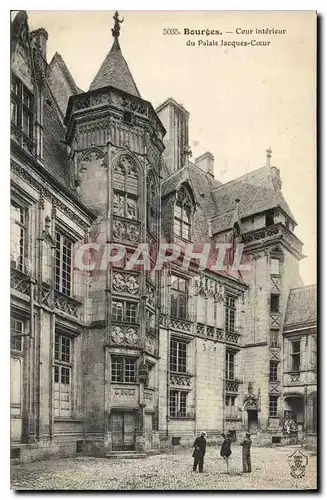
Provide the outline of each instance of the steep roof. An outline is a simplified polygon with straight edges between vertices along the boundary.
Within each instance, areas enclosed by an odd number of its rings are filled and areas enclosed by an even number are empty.
[[[75,197],[78,197],[76,190],[72,188],[73,184],[72,173],[73,169],[67,154],[66,146],[64,142],[65,138],[65,128],[63,125],[59,115],[59,111],[54,101],[54,98],[50,90],[46,85],[45,89],[44,112],[44,168],[68,189],[73,193]]]
[[[292,289],[290,291],[287,306],[284,324],[284,328],[291,326],[301,325],[317,321],[317,285],[311,285]]]
[[[205,198],[205,203],[212,216],[216,213],[216,205],[213,196],[213,188],[217,187],[221,184],[210,175],[206,173],[198,166],[190,162],[188,162],[183,168],[176,171],[162,181],[161,190],[161,194],[162,198],[175,191],[183,178],[185,179],[189,179],[195,192],[194,194],[198,201]]]
[[[116,36],[114,42],[110,51],[107,55],[94,79],[91,84],[89,90],[96,90],[107,86],[111,86],[124,91],[137,97],[141,97],[127,63],[122,54],[118,39]]]
[[[217,216],[213,219],[212,224],[214,233],[224,231],[232,227],[233,223],[233,217],[236,205],[235,199],[239,198],[239,212],[241,219],[279,206],[295,223],[294,217],[280,189],[280,180],[277,173],[275,167],[265,166],[227,183],[214,188],[213,193],[217,208]]]
[[[47,81],[56,100],[61,112],[64,118],[66,111],[68,102],[71,95],[75,95],[83,92],[77,85],[62,57],[58,52],[56,52],[47,68]]]

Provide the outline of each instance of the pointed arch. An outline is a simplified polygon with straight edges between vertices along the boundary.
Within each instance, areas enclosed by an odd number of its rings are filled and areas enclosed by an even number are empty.
[[[112,164],[112,178],[113,200],[113,213],[117,216],[135,220],[140,219],[140,202],[142,179],[142,171],[140,163],[135,156],[126,150],[118,153],[114,158]]]
[[[192,230],[194,214],[196,204],[193,191],[190,186],[188,182],[183,182],[185,183],[180,184],[176,190],[176,196],[174,206],[174,223],[173,230],[175,237],[188,241],[192,241]]]

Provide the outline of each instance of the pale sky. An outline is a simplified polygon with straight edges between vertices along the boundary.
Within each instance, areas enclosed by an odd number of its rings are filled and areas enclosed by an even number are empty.
[[[121,26],[120,44],[142,97],[157,106],[170,95],[190,112],[190,144],[195,158],[207,150],[212,152],[215,158],[215,177],[223,183],[265,165],[265,149],[272,146],[272,164],[280,169],[284,195],[298,224],[295,233],[304,243],[303,253],[308,257],[300,262],[300,269],[304,284],[316,283],[316,120],[315,101],[316,71],[315,48],[315,13],[306,11],[253,12],[199,11],[170,12],[166,11],[123,11],[124,22]],[[86,91],[112,44],[113,11],[28,11],[30,29],[44,27],[49,33],[47,58],[49,63],[55,51],[60,53],[79,87]],[[200,40],[234,40],[238,41],[271,40],[270,47],[186,47],[187,40]],[[163,35],[163,28],[212,29],[224,31],[223,36],[207,36]],[[287,30],[285,35],[235,35],[236,28],[251,29],[274,28]],[[235,34],[225,34],[226,30]]]

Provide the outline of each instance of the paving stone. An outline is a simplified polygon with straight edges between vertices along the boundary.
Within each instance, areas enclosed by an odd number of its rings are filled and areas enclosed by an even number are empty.
[[[227,475],[225,463],[220,456],[218,447],[207,447],[203,475],[192,471],[192,450],[180,450],[170,453],[152,456],[138,460],[83,457],[52,460],[12,466],[11,473],[11,479],[12,489],[19,490],[179,490],[254,490],[258,489],[273,490],[316,489],[316,456],[308,451],[303,451],[308,457],[308,464],[304,478],[296,479],[291,476],[288,460],[290,455],[295,452],[295,448],[252,448],[252,466],[253,472],[249,474],[242,474],[241,448],[235,444],[232,448],[232,456],[230,460],[230,471]]]

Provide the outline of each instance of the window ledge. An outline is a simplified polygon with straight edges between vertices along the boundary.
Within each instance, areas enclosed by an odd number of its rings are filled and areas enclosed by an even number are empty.
[[[84,422],[84,418],[66,417],[55,417],[54,420],[56,422]]]
[[[122,385],[126,386],[133,385],[131,386],[136,386],[140,385],[136,382],[125,382],[111,381],[111,385],[114,386],[118,386]]]
[[[195,420],[195,417],[193,416],[191,417],[169,417],[169,420],[175,420],[173,421],[180,420],[184,420],[182,421],[189,420]]]

